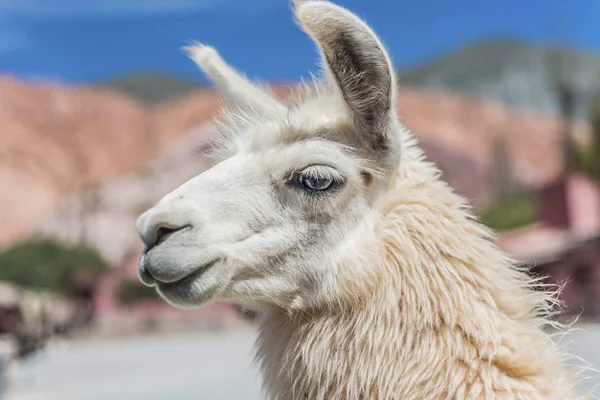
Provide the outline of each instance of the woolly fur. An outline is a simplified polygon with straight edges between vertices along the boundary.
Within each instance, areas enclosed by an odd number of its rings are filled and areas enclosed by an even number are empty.
[[[337,271],[347,271],[336,284],[347,294],[327,308],[297,311],[271,310],[261,316],[257,355],[264,375],[266,392],[275,399],[575,399],[575,370],[569,373],[561,365],[567,358],[544,329],[557,327],[550,319],[556,304],[556,294],[534,280],[496,247],[493,235],[472,217],[464,200],[439,179],[439,172],[434,165],[426,161],[409,132],[405,131],[402,165],[397,171],[396,184],[380,202],[378,219],[349,244],[347,256],[336,265]]]

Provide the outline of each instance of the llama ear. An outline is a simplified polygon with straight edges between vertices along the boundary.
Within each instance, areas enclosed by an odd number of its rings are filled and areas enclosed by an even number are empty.
[[[296,0],[296,15],[304,29],[316,42],[321,49],[324,62],[360,128],[371,136],[368,140],[377,147],[384,145],[394,114],[395,79],[389,58],[383,46],[373,31],[362,21],[352,13],[327,1],[302,1]]]
[[[251,82],[230,66],[225,62],[214,48],[197,43],[185,48],[189,56],[207,75],[216,85],[219,89],[232,104],[246,110],[251,109],[267,115],[280,115],[287,112],[286,106],[264,90]]]

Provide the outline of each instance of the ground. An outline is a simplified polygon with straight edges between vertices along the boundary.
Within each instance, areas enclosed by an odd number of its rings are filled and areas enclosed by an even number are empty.
[[[252,364],[252,346],[255,336],[254,331],[238,331],[229,333],[215,333],[176,335],[108,340],[82,341],[53,345],[45,352],[21,364],[16,372],[14,388],[6,400],[129,400],[133,399],[156,400],[231,400],[235,399],[256,400],[261,399],[259,374]],[[574,353],[584,358],[596,368],[600,368],[600,324],[580,326],[565,339]],[[600,379],[590,379],[585,386],[588,391]],[[600,388],[596,388],[595,395],[600,397]]]
[[[203,399],[207,400],[260,399],[260,380],[256,371],[252,366],[252,346],[255,334],[251,331],[229,333],[173,335],[100,341],[83,341],[53,346],[45,353],[20,365],[16,375],[15,394],[6,400],[131,400],[135,399],[154,400],[174,400]]]

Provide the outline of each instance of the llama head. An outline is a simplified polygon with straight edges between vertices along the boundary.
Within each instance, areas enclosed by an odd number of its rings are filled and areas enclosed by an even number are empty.
[[[339,260],[356,247],[361,232],[375,220],[377,201],[390,185],[400,158],[399,124],[394,113],[395,77],[384,47],[367,25],[347,10],[325,1],[306,1],[296,4],[295,13],[302,27],[317,43],[324,65],[324,82],[312,88],[308,95],[290,104],[283,103],[246,79],[225,63],[214,49],[197,44],[189,49],[192,58],[216,84],[228,100],[230,106],[220,126],[223,134],[215,147],[215,165],[167,195],[137,220],[138,231],[146,247],[139,264],[140,279],[148,285],[154,285],[165,300],[178,307],[194,307],[211,300],[234,301],[250,307],[275,306],[286,308],[303,307],[317,299],[332,300],[341,289],[341,269]]]

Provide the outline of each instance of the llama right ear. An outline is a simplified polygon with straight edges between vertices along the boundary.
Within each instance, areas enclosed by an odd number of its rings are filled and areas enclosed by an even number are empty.
[[[214,48],[197,43],[185,48],[190,57],[208,76],[231,103],[245,110],[254,110],[264,115],[281,115],[287,113],[287,107],[271,95],[244,77],[225,62]]]
[[[343,8],[326,1],[308,1],[296,0],[296,15],[304,29],[317,43],[322,52],[323,59],[353,116],[356,124],[368,135],[367,140],[375,151],[389,146],[389,133],[394,115],[395,80],[393,70],[385,49],[373,31],[355,15]]]

